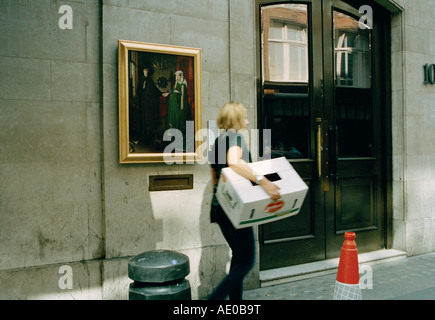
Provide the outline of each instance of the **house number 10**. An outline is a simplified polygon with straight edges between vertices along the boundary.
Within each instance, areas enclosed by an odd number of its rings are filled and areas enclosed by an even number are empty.
[[[427,64],[423,66],[424,70],[424,84],[435,84],[435,64]]]

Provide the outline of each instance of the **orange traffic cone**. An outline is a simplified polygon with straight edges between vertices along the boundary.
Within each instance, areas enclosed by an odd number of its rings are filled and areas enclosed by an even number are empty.
[[[333,300],[362,300],[362,296],[361,289],[359,285],[359,275],[358,256],[356,244],[354,240],[356,236],[356,234],[352,232],[345,232],[345,240],[342,247],[341,252],[338,269]]]

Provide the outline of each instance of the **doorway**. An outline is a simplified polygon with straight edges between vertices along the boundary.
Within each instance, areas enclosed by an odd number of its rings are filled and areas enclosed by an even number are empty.
[[[388,125],[391,118],[389,76],[389,16],[380,6],[372,5],[373,20],[363,19],[358,7],[350,6],[349,1],[327,0],[314,0],[283,2],[276,2],[257,0],[258,34],[258,114],[258,128],[272,130],[271,158],[285,156],[310,188],[299,215],[263,225],[259,229],[260,253],[260,270],[263,270],[339,257],[345,231],[356,231],[359,253],[386,248],[386,221],[389,197],[387,186],[391,178],[386,164],[391,156]]]

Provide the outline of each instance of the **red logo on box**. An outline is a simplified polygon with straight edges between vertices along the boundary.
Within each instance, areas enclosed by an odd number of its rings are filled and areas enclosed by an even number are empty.
[[[274,213],[279,210],[284,206],[284,201],[280,200],[280,201],[269,203],[264,210],[264,212],[270,213]]]

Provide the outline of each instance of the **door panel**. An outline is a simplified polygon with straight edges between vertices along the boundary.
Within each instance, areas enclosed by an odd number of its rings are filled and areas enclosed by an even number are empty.
[[[313,192],[309,190],[301,210],[303,210],[304,214],[294,216],[292,219],[285,219],[280,222],[282,223],[271,223],[267,225],[264,229],[263,238],[264,243],[267,244],[282,242],[288,241],[297,238],[306,237],[304,238],[313,237],[314,233],[313,219],[312,215],[314,211],[312,202],[313,198],[312,194]],[[310,184],[309,181],[305,181],[310,188]]]
[[[284,266],[286,266],[324,259],[324,240],[316,234],[316,229],[322,228],[323,219],[315,219],[315,202],[313,184],[309,181],[305,181],[310,189],[299,214],[292,217],[280,220],[281,223],[276,222],[263,225],[262,230],[262,248],[266,247],[266,250],[260,250],[260,261],[262,270]],[[305,243],[303,247],[298,244],[301,242]],[[306,255],[306,251],[310,251],[310,255]]]
[[[379,79],[375,80],[374,75],[376,70],[381,79],[380,66],[375,66],[374,37],[382,36],[377,28],[372,29],[360,26],[358,10],[340,1],[326,1],[325,9],[331,12],[332,21],[326,22],[324,28],[332,31],[333,71],[334,79],[327,79],[335,84],[332,88],[333,106],[329,119],[333,124],[332,129],[334,156],[329,158],[335,171],[329,173],[333,181],[334,189],[327,197],[325,209],[326,221],[326,259],[339,256],[344,232],[353,231],[357,233],[359,253],[383,248],[383,232],[384,200],[382,186],[382,145],[384,141],[380,134],[382,106],[376,103],[380,90]]]
[[[337,192],[336,197],[336,225],[335,230],[339,233],[352,229],[353,230],[361,230],[374,227],[376,221],[374,207],[374,191],[375,185],[372,177],[366,177],[362,178],[354,178],[340,179],[336,187]]]
[[[321,110],[321,87],[322,69],[312,69],[313,63],[321,66],[322,58],[321,20],[313,21],[312,16],[321,16],[321,2],[301,1],[297,3],[266,4],[257,6],[261,34],[259,46],[261,50],[259,71],[262,75],[260,85],[259,128],[272,128],[271,157],[285,156],[310,188],[299,215],[265,225],[260,228],[261,245],[260,254],[260,269],[267,269],[324,259],[325,255],[323,197],[318,179],[316,153],[315,119]],[[310,250],[310,255],[303,254],[305,250]]]

